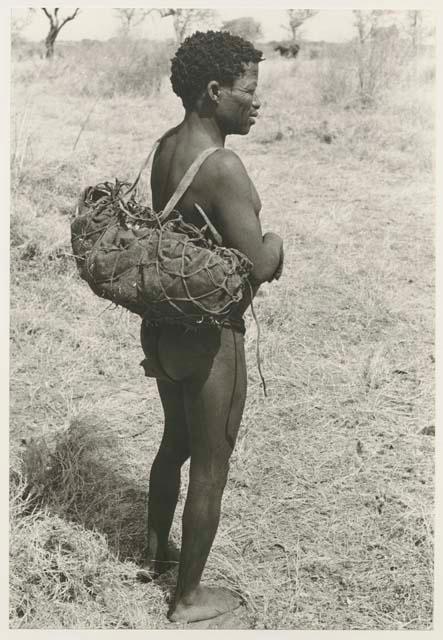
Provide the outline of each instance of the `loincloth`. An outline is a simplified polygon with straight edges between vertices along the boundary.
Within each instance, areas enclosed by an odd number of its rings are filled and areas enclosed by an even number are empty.
[[[146,357],[140,363],[144,370],[145,376],[176,383],[180,381],[171,377],[163,367],[159,353],[159,342],[163,327],[160,325],[147,324],[143,319],[141,326],[141,345]],[[245,324],[243,318],[231,318],[222,321],[216,324],[208,325],[197,325],[193,328],[178,325],[173,328],[182,335],[189,333],[191,338],[195,340],[196,335],[200,334],[202,338],[202,343],[206,342],[202,334],[206,332],[219,331],[226,329],[245,335]]]

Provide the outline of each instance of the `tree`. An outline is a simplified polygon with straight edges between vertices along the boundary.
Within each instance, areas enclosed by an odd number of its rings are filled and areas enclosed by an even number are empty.
[[[12,12],[11,17],[11,44],[13,45],[22,39],[22,31],[31,23],[35,9],[31,8],[27,8],[24,12]]]
[[[54,8],[52,13],[45,8],[41,9],[47,17],[50,23],[49,30],[45,40],[46,52],[46,58],[51,59],[54,54],[54,45],[59,33],[63,26],[74,19],[79,14],[79,8],[76,8],[73,13],[61,21],[58,16],[59,8]]]
[[[376,95],[386,84],[395,72],[395,65],[398,61],[398,28],[393,23],[393,10],[353,10],[354,22],[357,32],[357,37],[354,43],[360,99],[363,105],[367,105],[371,103]]]
[[[407,12],[407,30],[410,37],[412,46],[413,54],[416,55],[420,47],[423,33],[423,25],[422,12],[418,10],[411,10]]]
[[[224,22],[223,23],[222,29],[229,32],[234,35],[240,36],[245,39],[254,42],[263,37],[261,24],[252,17],[242,17]]]
[[[362,45],[369,39],[375,38],[380,20],[383,14],[383,10],[353,10],[354,18],[354,24],[357,30],[359,42]]]
[[[154,9],[125,8],[119,8],[117,9],[113,9],[120,23],[121,34],[125,37],[129,37],[132,30],[143,23],[145,19]]]
[[[292,41],[295,42],[297,38],[297,31],[304,22],[318,13],[318,10],[306,9],[288,9],[287,12],[289,20],[289,27],[287,27],[291,33]]]
[[[213,23],[218,13],[211,9],[191,9],[179,8],[175,9],[171,8],[165,9],[156,9],[162,18],[172,16],[174,30],[177,42],[181,43],[194,27],[199,24],[209,23]]]

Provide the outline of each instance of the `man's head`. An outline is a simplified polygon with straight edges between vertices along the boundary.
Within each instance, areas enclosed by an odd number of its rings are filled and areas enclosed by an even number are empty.
[[[181,99],[186,110],[191,110],[195,107],[197,100],[203,96],[207,90],[208,84],[214,81],[221,86],[232,87],[237,79],[241,78],[247,68],[256,64],[263,59],[262,52],[258,50],[248,41],[227,32],[217,31],[199,32],[197,31],[183,42],[172,59],[171,72],[171,81],[173,90]]]

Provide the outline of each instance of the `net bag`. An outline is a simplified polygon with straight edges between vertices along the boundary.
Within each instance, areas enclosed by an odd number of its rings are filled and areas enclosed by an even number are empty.
[[[220,246],[210,237],[210,221],[201,229],[185,222],[180,214],[174,210],[157,214],[152,209],[137,202],[135,192],[128,198],[130,184],[115,179],[115,183],[106,182],[85,189],[79,201],[76,215],[71,225],[72,246],[80,276],[87,282],[95,294],[144,317],[146,321],[158,324],[163,322],[178,323],[218,322],[228,317],[234,305],[242,299],[252,265],[249,259],[237,250]]]

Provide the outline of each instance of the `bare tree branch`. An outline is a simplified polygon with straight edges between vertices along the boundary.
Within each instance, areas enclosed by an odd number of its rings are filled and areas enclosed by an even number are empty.
[[[297,31],[304,22],[318,13],[318,10],[310,9],[288,9],[287,12],[289,20],[289,27],[284,27],[291,32],[292,40],[295,42],[297,35]]]
[[[79,8],[76,8],[74,12],[71,16],[66,17],[60,25],[60,29],[68,22],[72,20],[77,16],[79,12]]]
[[[157,10],[156,9],[122,8],[115,8],[114,12],[121,24],[121,30],[126,37],[131,33],[131,29],[141,25],[149,14]]]
[[[175,15],[177,11],[176,9],[169,8],[167,9],[157,9],[157,10],[162,18]]]
[[[236,35],[240,36],[249,41],[254,42],[263,36],[261,26],[261,24],[253,18],[248,16],[237,18],[228,21],[224,21],[222,25],[222,29]]]
[[[205,23],[212,22],[217,15],[217,12],[211,9],[205,9],[167,8],[165,9],[155,9],[159,13],[161,18],[172,16],[174,29],[177,41],[182,43],[182,41],[192,25],[200,22]]]
[[[46,15],[50,21],[51,27],[54,25],[53,18],[51,14],[50,14],[46,8],[42,8],[42,10]]]

